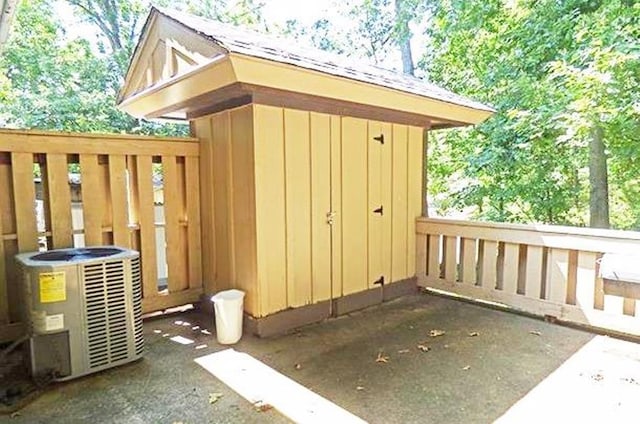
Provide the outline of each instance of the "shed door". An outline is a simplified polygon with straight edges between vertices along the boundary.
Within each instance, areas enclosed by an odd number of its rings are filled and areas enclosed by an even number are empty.
[[[334,280],[341,280],[341,292],[334,292],[333,297],[351,294],[380,286],[383,281],[389,281],[390,255],[385,254],[384,243],[390,239],[390,227],[388,218],[390,214],[390,177],[390,144],[383,142],[390,139],[389,125],[353,118],[343,117],[341,121],[341,134],[340,167],[332,166],[332,192],[340,191],[338,211],[341,215],[341,226],[333,229],[333,237],[334,263],[337,259],[341,265],[341,275],[337,276],[334,271]],[[334,208],[338,205],[334,196],[332,201]],[[336,155],[332,155],[332,160],[336,161]],[[337,249],[339,254],[334,254]]]

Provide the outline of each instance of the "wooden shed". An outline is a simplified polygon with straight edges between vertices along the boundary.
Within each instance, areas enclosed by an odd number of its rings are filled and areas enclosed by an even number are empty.
[[[200,140],[201,222],[204,285],[207,294],[232,287],[246,291],[245,310],[256,333],[264,334],[360,309],[415,290],[415,220],[421,215],[424,175],[423,154],[424,130],[480,123],[494,112],[491,108],[420,80],[266,36],[180,12],[152,9],[133,57],[119,100],[119,107],[136,117],[190,120],[193,135]]]

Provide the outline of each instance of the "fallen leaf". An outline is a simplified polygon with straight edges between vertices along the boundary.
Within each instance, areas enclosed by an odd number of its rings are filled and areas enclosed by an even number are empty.
[[[388,363],[389,361],[389,357],[384,355],[382,352],[379,352],[377,357],[375,361],[377,363]]]
[[[417,349],[423,352],[427,352],[431,350],[431,348],[425,344],[418,344],[417,347]]]
[[[539,336],[541,336],[541,332],[536,330],[532,330],[528,332],[530,333],[528,334]]]
[[[464,371],[471,369],[471,366],[469,365],[467,365],[463,367],[462,370],[466,370]]]
[[[470,337],[474,337],[479,336],[479,332],[474,332],[476,331],[468,333],[469,338]]]
[[[364,387],[362,386],[357,386],[356,389],[357,391],[361,391],[364,390]]]
[[[430,330],[429,335],[431,337],[436,337],[441,336],[445,334],[445,331],[441,330],[433,329],[434,330]]]
[[[402,349],[397,351],[399,352],[397,353],[402,354],[408,353],[411,351],[408,349]]]
[[[295,369],[298,370],[302,369],[302,365],[300,363],[296,363],[294,366]]]
[[[260,403],[253,404],[257,412],[266,412],[274,408],[270,404],[258,402]]]
[[[216,392],[214,393],[210,393],[209,396],[209,403],[212,404],[216,403],[223,395],[224,394]]]

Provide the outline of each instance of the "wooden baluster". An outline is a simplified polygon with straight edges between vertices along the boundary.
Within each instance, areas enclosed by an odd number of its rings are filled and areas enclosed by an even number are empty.
[[[425,279],[427,275],[427,249],[428,237],[426,234],[418,233],[416,236],[416,275],[419,285],[423,285]]]
[[[593,252],[589,252],[579,251],[577,259],[576,290],[576,305],[581,308],[590,311],[594,309],[595,303],[596,279],[597,279],[596,270],[596,266],[597,254]]]
[[[481,276],[481,286],[488,290],[493,290],[496,288],[497,274],[498,241],[485,240],[482,244],[483,253],[482,251]]]
[[[462,270],[462,282],[471,285],[475,285],[477,280],[476,269],[477,265],[476,250],[477,243],[475,239],[466,238],[462,238],[461,258]]]
[[[429,256],[428,261],[428,274],[429,280],[439,280],[441,275],[440,268],[440,235],[428,235],[428,252]]]
[[[505,243],[504,248],[503,277],[503,290],[507,293],[516,295],[518,283],[519,259],[519,244]]]
[[[444,239],[444,278],[447,282],[452,283],[456,283],[457,267],[457,238],[455,237],[446,236]]]
[[[543,270],[543,259],[544,249],[540,246],[529,245],[527,249],[527,258],[525,280],[525,296],[536,299],[540,299],[541,297]]]
[[[564,304],[566,300],[567,294],[569,251],[565,249],[553,248],[549,250],[549,256],[547,268],[547,300],[560,304]]]

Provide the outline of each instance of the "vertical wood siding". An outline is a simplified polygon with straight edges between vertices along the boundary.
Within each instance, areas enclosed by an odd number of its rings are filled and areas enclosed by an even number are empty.
[[[412,277],[415,273],[415,237],[413,224],[421,209],[421,172],[422,129],[373,121],[254,104],[256,187],[257,270],[261,295],[260,314],[265,315],[291,307],[296,307],[367,290],[383,275],[386,283]],[[335,212],[332,226],[327,225],[328,212]],[[372,212],[383,205],[383,215]],[[372,138],[384,136],[384,145]]]
[[[211,253],[203,253],[203,268],[215,276],[206,287],[209,293],[228,288],[240,288],[247,292],[246,311],[257,317],[367,290],[383,275],[386,283],[412,277],[415,273],[415,246],[414,221],[420,214],[422,129],[400,125],[262,105],[248,105],[195,120],[194,128],[202,143],[201,179],[214,187],[201,189],[203,208],[211,209],[214,214],[203,213],[203,240],[210,240],[214,247]],[[329,212],[334,212],[333,225],[326,224]],[[372,138],[384,136],[384,145]],[[383,205],[383,215],[373,213]]]

